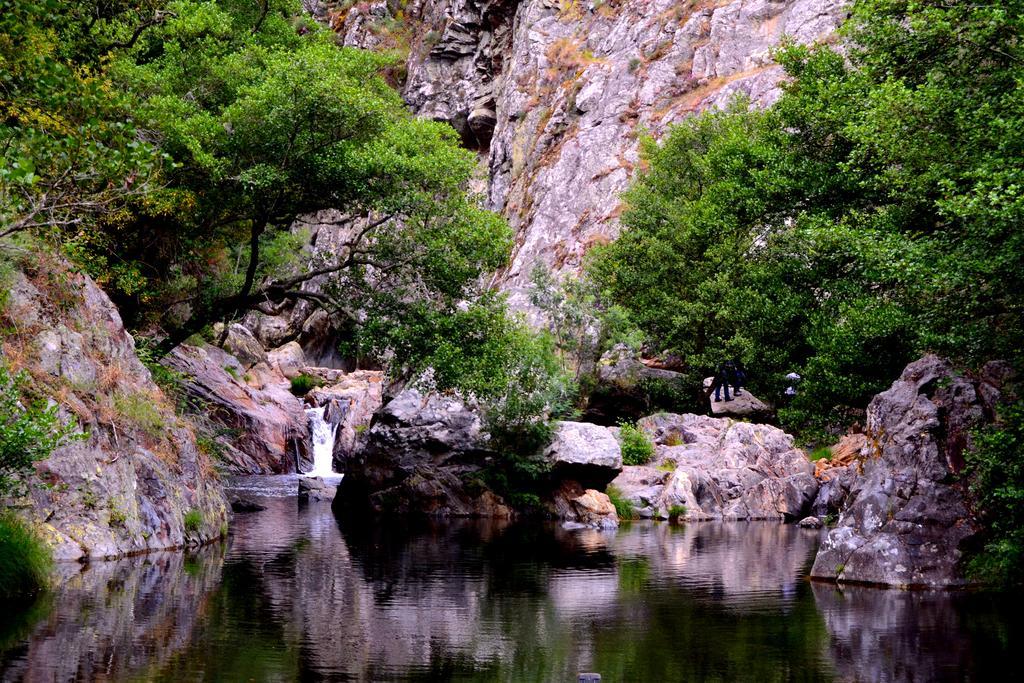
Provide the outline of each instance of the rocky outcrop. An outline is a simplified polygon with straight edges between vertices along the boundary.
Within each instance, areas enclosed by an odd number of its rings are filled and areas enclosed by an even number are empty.
[[[963,454],[970,446],[970,432],[991,417],[1000,388],[985,379],[972,380],[956,372],[948,361],[930,355],[910,364],[890,389],[876,396],[868,406],[866,434],[868,453],[862,460],[863,475],[852,482],[846,505],[835,528],[830,531],[816,557],[812,573],[815,578],[900,586],[948,587],[965,583],[961,563],[980,529],[974,517],[965,487],[955,476],[964,466]]]
[[[94,281],[45,253],[34,253],[31,264],[13,274],[2,315],[5,331],[2,341],[2,360],[11,370],[24,370],[31,375],[33,391],[57,402],[63,420],[74,420],[87,436],[59,447],[39,464],[22,512],[37,519],[59,560],[111,557],[204,542],[220,535],[228,519],[227,505],[209,458],[198,450],[191,428],[175,414],[174,408],[137,356],[133,340],[124,327],[116,308]]]
[[[724,388],[719,395],[722,400],[716,400],[715,394],[712,389],[714,378],[705,378],[703,382],[704,390],[709,393],[709,399],[711,412],[713,416],[746,418],[757,421],[768,420],[772,415],[772,410],[770,406],[752,394],[748,389],[744,388],[739,392],[735,391],[734,387],[729,386],[729,400],[725,399]]]
[[[487,449],[480,417],[460,399],[431,393],[426,395],[415,389],[407,389],[390,401],[379,411],[358,447],[340,464],[345,474],[334,504],[342,510],[369,509],[375,513],[412,514],[446,517],[506,517],[512,514],[502,499],[487,488],[482,479],[484,469],[496,455]]]
[[[813,466],[802,451],[794,447],[792,437],[775,427],[689,414],[680,415],[663,413],[642,419],[637,425],[653,439],[656,453],[653,461],[645,466],[626,466],[611,484],[636,508],[641,517],[667,518],[673,508],[686,508],[682,518],[693,520],[708,519],[761,519],[796,520],[803,517],[817,493],[818,485],[813,476]]]
[[[586,420],[600,424],[613,425],[623,421],[634,421],[663,406],[652,404],[652,397],[685,395],[687,383],[683,374],[662,366],[657,359],[644,358],[625,344],[618,344],[601,356],[594,369],[598,382],[589,394],[583,415]]]
[[[561,482],[551,495],[549,510],[554,517],[570,527],[590,527],[602,529],[618,529],[619,521],[615,508],[607,494],[593,489],[586,489],[576,481],[567,480]]]
[[[218,347],[181,345],[165,359],[166,366],[181,374],[183,387],[192,402],[197,421],[214,442],[226,469],[236,473],[281,473],[294,472],[311,461],[309,451],[310,436],[308,422],[301,400],[290,393],[286,379],[265,366],[248,371],[241,367],[236,358]]]
[[[300,477],[298,483],[298,498],[310,501],[329,501],[333,500],[337,491],[337,486],[327,483],[322,477]]]
[[[517,306],[527,307],[531,268],[539,262],[560,271],[578,269],[588,248],[617,236],[622,205],[614,199],[626,187],[639,161],[638,144],[641,130],[661,137],[667,126],[705,108],[723,105],[739,92],[748,95],[757,106],[777,100],[782,70],[771,61],[770,51],[785,35],[804,43],[827,39],[844,16],[842,0],[734,0],[730,2],[554,2],[550,0],[414,0],[402,8],[411,43],[403,95],[417,115],[451,123],[470,147],[479,149],[486,169],[488,206],[503,213],[518,233],[511,266],[497,278]],[[385,2],[363,3],[335,13],[330,22],[349,45],[374,46],[381,42],[368,15],[388,13]]]
[[[606,427],[588,423],[562,421],[557,424],[552,440],[545,452],[545,456],[551,466],[553,477],[557,480],[573,480],[582,484],[585,488],[602,489],[619,474],[623,465],[620,445],[611,430]]]

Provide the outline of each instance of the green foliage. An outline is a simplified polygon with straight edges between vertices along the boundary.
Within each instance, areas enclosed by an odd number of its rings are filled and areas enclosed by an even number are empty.
[[[629,500],[625,498],[620,490],[613,486],[607,486],[606,493],[615,508],[617,516],[621,520],[631,520],[639,518],[633,505]]]
[[[982,552],[971,560],[969,570],[978,579],[997,582],[1020,583],[1024,580],[1024,402],[1019,401],[1002,407],[997,423],[974,435],[973,448],[966,454],[968,482],[988,529],[988,538]]]
[[[310,391],[320,385],[320,381],[316,378],[306,374],[300,374],[290,380],[290,389],[293,394],[297,396],[304,396]]]
[[[73,424],[63,424],[58,415],[58,405],[48,405],[43,399],[31,400],[25,397],[29,389],[29,376],[23,372],[13,374],[0,362],[0,497],[23,494],[25,490],[25,479],[31,473],[33,463],[47,457],[58,446],[72,439],[81,437]]]
[[[677,504],[671,506],[668,511],[668,515],[670,520],[676,521],[681,517],[685,517],[687,510],[685,506]]]
[[[620,436],[623,464],[628,465],[643,465],[649,462],[653,457],[655,452],[654,445],[645,433],[632,424],[625,423],[620,426]]]
[[[196,533],[201,529],[203,522],[203,517],[201,511],[197,509],[190,509],[185,515],[183,519],[183,525],[186,532],[191,533]]]
[[[812,450],[808,457],[810,461],[815,461],[823,459],[830,459],[832,456],[832,451],[830,447],[822,445],[823,446],[818,446]]]
[[[684,357],[692,385],[725,358],[739,358],[751,372],[752,389],[766,397],[780,396],[786,372],[798,371],[805,379],[784,416],[790,428],[818,428],[844,417],[846,406],[863,407],[871,396],[888,385],[907,361],[929,349],[973,364],[998,356],[1021,362],[1024,225],[1024,112],[1016,95],[1024,75],[1024,8],[1019,0],[994,5],[911,3],[900,0],[857,0],[844,30],[851,51],[844,57],[826,47],[783,46],[777,56],[791,77],[779,102],[768,111],[752,111],[740,100],[725,112],[709,112],[675,126],[659,145],[647,140],[641,149],[648,166],[628,192],[623,237],[599,251],[590,271],[610,303],[624,307],[654,345]]]
[[[161,438],[168,426],[158,406],[153,402],[152,397],[142,394],[135,394],[117,393],[114,398],[114,405],[121,418],[139,429],[152,438]]]
[[[52,564],[52,556],[49,548],[32,527],[9,511],[2,511],[0,515],[0,599],[20,598],[41,591],[49,585],[49,575]]]

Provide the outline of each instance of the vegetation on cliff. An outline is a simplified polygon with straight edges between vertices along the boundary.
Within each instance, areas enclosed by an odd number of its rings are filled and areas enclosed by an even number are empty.
[[[503,300],[488,292],[481,275],[499,269],[510,253],[511,232],[501,217],[482,209],[467,191],[476,160],[447,125],[412,117],[382,74],[392,63],[386,55],[337,46],[333,35],[304,15],[297,0],[255,3],[232,0],[130,0],[114,3],[7,0],[0,15],[0,82],[3,110],[0,120],[0,238],[30,232],[57,248],[97,279],[114,300],[129,328],[158,340],[154,348],[162,354],[193,335],[254,310],[270,311],[299,300],[329,312],[349,354],[385,364],[395,378],[416,376],[431,367],[438,389],[459,389],[490,405],[497,431],[526,428],[543,431],[540,418],[564,390],[548,343],[506,313]],[[296,218],[330,208],[338,243],[312,256],[307,234],[294,228]],[[302,286],[316,277],[318,288]]]
[[[622,238],[600,251],[591,270],[611,303],[622,306],[655,347],[676,352],[689,364],[694,382],[727,357],[744,360],[756,390],[779,397],[788,371],[803,375],[802,389],[781,417],[790,428],[804,428],[842,419],[845,407],[862,408],[873,394],[883,389],[909,360],[928,350],[973,364],[993,357],[1021,361],[1024,188],[1022,170],[1024,116],[1018,87],[1024,74],[1021,38],[1024,27],[1020,3],[985,5],[914,3],[889,0],[859,0],[843,30],[851,48],[845,57],[829,47],[786,46],[777,55],[791,78],[777,104],[767,111],[750,111],[742,101],[726,112],[710,112],[675,126],[660,144],[649,141],[643,149],[647,167],[629,191]]]
[[[622,307],[656,348],[667,349],[687,360],[693,383],[726,358],[740,358],[751,371],[751,384],[764,395],[780,396],[788,371],[804,376],[800,391],[779,416],[788,428],[800,431],[845,424],[912,359],[930,350],[972,367],[1002,357],[1020,369],[1024,326],[1024,110],[1019,90],[1024,79],[1024,6],[1019,2],[980,5],[960,3],[912,3],[901,0],[857,0],[842,31],[849,47],[844,56],[829,47],[786,46],[776,54],[790,77],[780,100],[767,111],[752,111],[741,101],[725,112],[709,112],[674,127],[660,144],[648,140],[643,149],[646,167],[628,193],[622,238],[599,252],[590,269],[608,302]],[[994,532],[982,565],[1003,573],[1020,563],[1022,522],[1014,512],[1020,497],[1019,409],[1010,408],[1002,425],[983,435],[973,459],[974,493]]]

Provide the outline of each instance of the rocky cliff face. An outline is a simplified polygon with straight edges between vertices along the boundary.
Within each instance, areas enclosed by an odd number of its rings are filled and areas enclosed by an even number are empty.
[[[511,265],[496,277],[516,305],[526,306],[530,272],[537,262],[559,270],[576,270],[589,247],[617,236],[622,206],[619,197],[639,163],[638,146],[642,131],[660,137],[669,125],[699,111],[725,104],[739,92],[761,107],[777,99],[783,70],[772,62],[770,51],[787,35],[801,43],[828,40],[845,14],[843,0],[690,0],[414,0],[404,7],[402,21],[410,47],[403,95],[417,115],[451,122],[468,146],[480,151],[488,206],[506,216],[518,234]],[[330,22],[348,45],[379,47],[394,39],[396,20],[385,2],[370,2],[330,13]]]
[[[961,562],[980,530],[965,486],[956,476],[964,467],[964,453],[970,446],[970,432],[990,419],[1000,394],[1001,364],[987,365],[980,378],[972,379],[955,372],[948,361],[928,355],[909,365],[890,389],[874,397],[867,409],[866,443],[859,462],[864,474],[852,481],[838,524],[825,538],[812,569],[812,577],[842,581],[904,586],[949,587],[965,583]]]
[[[44,254],[35,254],[14,276],[3,309],[2,359],[13,370],[26,370],[32,377],[32,391],[57,403],[64,420],[75,420],[87,437],[64,445],[39,464],[24,511],[39,520],[59,560],[109,557],[202,542],[220,536],[227,520],[226,504],[210,460],[198,450],[191,428],[181,420],[137,356],[133,340],[125,330],[115,306],[91,279],[70,269],[65,263]]]

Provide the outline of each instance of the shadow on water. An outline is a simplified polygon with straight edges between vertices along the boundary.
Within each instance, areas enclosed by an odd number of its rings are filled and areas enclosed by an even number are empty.
[[[568,531],[552,526],[471,521],[455,523],[335,519],[328,504],[267,497],[265,511],[236,517],[229,542],[191,555],[172,553],[64,569],[63,585],[43,604],[6,615],[0,633],[0,678],[7,680],[351,680],[574,681],[578,670],[600,671],[606,681],[669,680],[834,680],[921,681],[985,678],[1021,644],[1019,599],[1007,595],[919,593],[833,587],[809,583],[804,577],[819,540],[819,533],[770,523],[636,524],[616,532]]]

